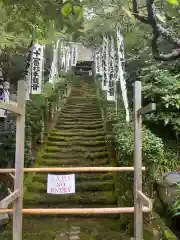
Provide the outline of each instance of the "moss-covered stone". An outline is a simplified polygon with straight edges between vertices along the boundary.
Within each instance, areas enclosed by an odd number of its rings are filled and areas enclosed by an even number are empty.
[[[67,152],[60,152],[62,153],[58,152],[59,153],[55,152],[45,152],[43,155],[44,158],[53,159],[67,159],[65,158],[71,159],[77,157],[83,159],[89,158],[88,159],[90,160],[90,164],[92,160],[103,158],[108,158],[108,152],[96,152],[92,153],[89,151],[73,152],[69,152],[67,149]]]
[[[95,140],[91,139],[93,140],[82,141],[74,140],[64,142],[66,141],[50,141],[46,144],[49,146],[67,147],[73,147],[78,145],[79,146],[83,146],[81,147],[85,146],[87,147],[88,146],[93,147],[91,146],[95,147],[102,146],[106,146],[106,142],[102,140],[101,141],[99,140],[100,141]]]
[[[90,137],[105,136],[105,134],[104,130],[92,131],[91,132],[87,130],[88,131],[71,131],[73,130],[69,131],[71,130],[67,131],[69,130],[63,131],[64,130],[59,130],[55,128],[52,132],[53,133],[50,135],[56,136],[64,136],[64,137],[68,136],[68,137],[70,136],[71,137],[75,136]]]
[[[87,161],[87,159],[84,159],[75,157],[70,159],[71,158],[68,158],[64,159],[60,157],[57,161],[57,159],[45,159],[41,160],[41,164],[39,166],[44,166],[51,167],[49,166],[56,167],[60,167],[68,165],[70,168],[70,166],[74,166],[74,167],[78,165],[85,166],[94,166],[98,164],[101,165],[109,165],[109,160],[108,158],[104,158],[99,160],[95,160],[91,162]]]
[[[178,239],[173,232],[168,229],[166,230],[164,230],[163,234],[164,240],[178,240]]]
[[[49,135],[49,140],[52,141],[66,142],[73,141],[71,142],[77,141],[81,142],[81,141],[85,142],[83,141],[105,141],[105,136],[65,136],[51,135],[50,137]]]
[[[144,228],[143,235],[143,239],[146,240],[160,240],[161,238],[161,233],[151,226],[145,226]]]
[[[78,192],[82,192],[93,191],[91,192],[97,191],[101,192],[102,191],[113,191],[114,189],[114,184],[113,180],[108,180],[110,181],[100,181],[102,182],[97,181],[77,182],[76,185],[76,191]],[[33,181],[31,185],[28,187],[28,191],[32,192],[41,193],[45,193],[47,189],[47,186],[42,182],[43,183]]]
[[[100,204],[116,204],[116,198],[115,194],[111,191],[102,192],[104,191],[98,192],[89,192],[79,193],[68,195],[50,195],[46,194],[46,191],[43,195],[43,193],[39,194],[40,193],[36,192],[32,191],[34,192],[27,192],[24,197],[24,201],[30,205],[32,204],[30,203],[45,204],[51,204],[52,206],[55,205],[62,204],[68,201],[69,201],[69,207],[71,203],[72,204],[76,204],[74,203],[81,204],[89,204],[93,203]]]
[[[81,181],[86,183],[88,181],[98,181],[100,182],[106,180],[112,180],[112,174],[110,173],[95,173],[97,174],[91,173],[76,173],[76,181]],[[43,173],[39,174],[36,174],[33,179],[33,181],[38,182],[40,182],[46,184],[47,182],[47,174],[42,174]]]

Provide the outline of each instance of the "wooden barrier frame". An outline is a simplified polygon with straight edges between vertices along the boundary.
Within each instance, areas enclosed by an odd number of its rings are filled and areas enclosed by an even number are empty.
[[[0,173],[9,174],[14,180],[14,192],[12,193],[7,197],[0,202],[0,214],[5,213],[13,214],[13,240],[22,240],[22,214],[92,214],[131,213],[135,213],[134,224],[135,233],[134,234],[135,240],[143,240],[142,228],[143,224],[142,213],[152,211],[152,205],[151,200],[142,193],[142,171],[146,169],[142,165],[142,161],[141,122],[141,114],[147,113],[155,109],[155,105],[151,104],[142,109],[141,104],[141,81],[135,81],[134,92],[134,123],[135,127],[134,134],[134,167],[92,167],[58,168],[24,168],[24,145],[25,111],[25,81],[19,81],[18,86],[18,100],[17,104],[8,104],[0,103],[0,108],[6,109],[15,113],[18,114],[16,125],[16,146],[15,169],[0,169]],[[43,173],[52,172],[116,172],[114,171],[125,172],[134,172],[134,207],[112,208],[89,208],[81,209],[77,208],[73,209],[22,209],[23,201],[23,184],[24,172],[39,172]],[[14,202],[14,209],[8,209],[7,207],[12,202]],[[15,172],[15,176],[11,174]]]
[[[22,217],[23,195],[23,190],[24,170],[23,172],[24,164],[24,150],[25,128],[25,105],[26,93],[25,82],[24,80],[20,80],[19,82],[18,80],[17,102],[13,102],[9,103],[0,102],[0,108],[11,112],[16,114],[16,144],[15,163],[15,167],[14,171],[15,175],[11,175],[11,176],[14,180],[14,193],[9,190],[10,194],[10,195],[4,198],[0,203],[0,208],[4,208],[5,209],[7,208],[9,204],[13,203],[14,210],[13,211],[13,240],[18,240],[22,239]]]
[[[156,107],[155,103],[151,103],[146,106],[142,109],[142,90],[141,81],[135,81],[134,86],[134,169],[135,167],[134,176],[134,205],[135,209],[134,220],[134,234],[135,240],[142,240],[143,238],[143,214],[142,208],[143,204],[147,204],[150,210],[152,210],[152,204],[149,200],[142,192],[142,116],[140,115],[148,113],[155,110],[157,108]]]

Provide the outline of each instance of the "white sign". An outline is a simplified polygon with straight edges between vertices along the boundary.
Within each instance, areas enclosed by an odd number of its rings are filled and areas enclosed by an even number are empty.
[[[68,175],[54,175],[48,174],[47,187],[47,193],[52,194],[68,194],[75,193],[75,176],[74,174]]]
[[[43,67],[43,46],[39,44],[36,43],[33,48],[32,57],[32,68],[31,89],[31,93],[34,94],[40,94],[41,92],[42,83]]]

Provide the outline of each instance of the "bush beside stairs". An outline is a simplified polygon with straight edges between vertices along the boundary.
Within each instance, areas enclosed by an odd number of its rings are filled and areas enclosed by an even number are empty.
[[[104,129],[100,110],[96,96],[96,90],[94,84],[91,80],[81,80],[76,80],[72,87],[72,91],[68,99],[65,107],[60,115],[55,127],[50,134],[47,144],[44,150],[42,159],[38,162],[40,167],[51,167],[104,166],[110,166],[110,161],[106,141],[106,137]],[[76,193],[68,195],[55,195],[47,194],[47,174],[36,173],[31,182],[27,187],[24,198],[24,208],[73,208],[116,207],[117,201],[113,177],[111,173],[76,173]],[[72,215],[64,216],[42,215],[40,216],[23,216],[23,240],[40,240],[82,239],[95,239],[114,240],[119,239],[120,224],[118,215],[70,216]],[[78,227],[78,236],[72,238],[69,233],[71,227]],[[9,231],[10,227],[8,227],[4,234],[4,240],[8,240],[12,239],[12,233]]]

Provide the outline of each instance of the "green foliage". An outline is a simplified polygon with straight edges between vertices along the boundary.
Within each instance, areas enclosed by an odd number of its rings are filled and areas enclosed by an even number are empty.
[[[15,123],[15,119],[11,116],[9,117],[3,121],[1,120],[0,126],[1,130],[1,137],[0,154],[1,157],[0,162],[0,166],[3,168],[7,166],[7,163],[10,167],[12,163],[13,161],[14,163],[14,158],[15,138],[16,128]],[[6,124],[6,128],[5,126]]]
[[[177,199],[173,204],[169,205],[168,209],[171,216],[174,217],[180,216],[180,197],[177,197]],[[177,192],[177,195],[180,196],[180,185],[179,183],[178,188],[179,188]]]
[[[180,122],[179,118],[180,100],[180,92],[179,75],[172,74],[172,68],[171,72],[167,69],[165,70],[154,65],[147,68],[143,68],[140,73],[140,79],[142,80],[143,88],[144,101],[147,102],[152,102],[152,101],[157,103],[157,111],[151,114],[147,115],[146,120],[155,124],[160,124],[161,122],[164,126],[168,125],[176,134],[177,137],[180,132]]]
[[[169,3],[175,5],[179,5],[178,0],[167,0],[168,2]]]
[[[40,143],[41,139],[41,135],[45,135],[47,130],[46,126],[48,127],[52,119],[49,117],[51,113],[52,107],[56,105],[59,97],[59,89],[62,89],[61,95],[64,90],[65,85],[69,82],[72,76],[72,73],[67,73],[67,76],[59,79],[54,87],[48,82],[44,85],[42,94],[36,95],[31,95],[31,100],[26,103],[25,141],[25,167],[32,166],[33,162],[33,153],[37,147],[37,143]],[[16,130],[15,119],[11,117],[6,120],[6,132],[4,129],[4,122],[0,122],[1,132],[1,139],[0,152],[1,156],[0,167],[7,167],[7,163],[10,167],[14,167],[15,145],[15,132]],[[45,123],[45,130],[44,128]]]
[[[142,132],[142,141],[143,161],[143,165],[149,169],[149,173],[153,172],[154,176],[153,177],[164,172],[172,170],[177,168],[178,162],[177,156],[169,149],[165,146],[161,138],[158,137],[154,134],[148,129],[143,125]],[[112,132],[112,145],[115,146],[116,150],[120,155],[120,164],[124,166],[132,165],[134,147],[133,142],[134,142],[133,137],[133,124],[131,121],[128,125],[125,120],[125,114],[122,109],[116,116],[115,109],[110,105],[107,110],[109,122],[113,125]]]

